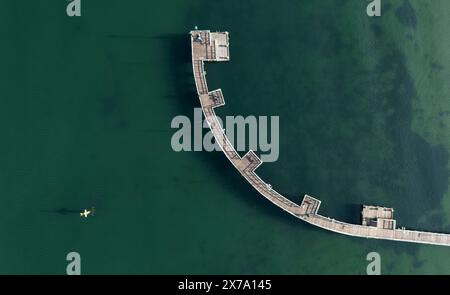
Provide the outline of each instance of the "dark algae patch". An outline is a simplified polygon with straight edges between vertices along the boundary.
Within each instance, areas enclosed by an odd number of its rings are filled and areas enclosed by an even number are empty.
[[[436,216],[429,219],[420,217],[425,215],[429,212],[439,209],[442,199],[447,190],[449,175],[448,164],[449,156],[447,150],[440,146],[432,146],[422,137],[411,131],[412,113],[412,101],[417,95],[414,83],[406,67],[405,58],[400,51],[396,50],[384,57],[377,66],[375,72],[376,81],[374,81],[376,96],[384,99],[385,103],[381,107],[386,115],[386,132],[394,146],[392,157],[385,162],[384,169],[380,170],[380,185],[384,186],[387,194],[393,202],[393,207],[398,208],[397,215],[400,224],[425,230],[443,230],[442,223],[436,223]],[[415,206],[407,205],[414,202]]]
[[[380,38],[383,32],[383,30],[381,26],[377,24],[374,23],[370,25],[371,30],[376,38]]]
[[[404,25],[410,28],[415,29],[416,29],[417,25],[417,19],[416,12],[414,8],[409,0],[403,0],[403,4],[395,10],[395,14],[399,22]]]

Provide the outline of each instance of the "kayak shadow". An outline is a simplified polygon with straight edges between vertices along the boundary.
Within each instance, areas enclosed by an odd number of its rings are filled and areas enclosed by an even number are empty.
[[[65,216],[67,215],[76,214],[80,214],[80,212],[84,211],[81,209],[75,209],[63,208],[59,208],[61,209],[51,210],[42,210],[42,212],[49,213],[57,214]]]

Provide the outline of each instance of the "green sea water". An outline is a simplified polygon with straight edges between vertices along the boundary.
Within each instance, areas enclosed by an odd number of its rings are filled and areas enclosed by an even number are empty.
[[[82,17],[69,18],[65,12],[66,0],[28,1],[0,1],[0,129],[2,138],[0,146],[0,274],[65,274],[67,252],[80,252],[84,274],[365,274],[368,252],[380,252],[383,274],[450,274],[450,248],[353,238],[327,232],[298,221],[261,197],[239,175],[220,152],[173,152],[170,143],[174,131],[169,125],[176,115],[193,116],[193,108],[198,106],[190,62],[189,30],[193,28],[230,31],[231,62],[207,65],[209,89],[222,88],[227,105],[217,111],[219,115],[272,115],[280,117],[280,156],[277,162],[263,164],[258,174],[280,192],[298,203],[305,192],[322,200],[321,214],[358,224],[361,203],[394,207],[398,225],[406,228],[450,232],[449,154],[450,150],[450,17],[450,1],[382,0],[382,17],[370,18],[366,15],[366,1],[354,0],[288,1],[245,0],[209,1],[82,0]],[[96,215],[83,221],[77,211],[95,205]]]

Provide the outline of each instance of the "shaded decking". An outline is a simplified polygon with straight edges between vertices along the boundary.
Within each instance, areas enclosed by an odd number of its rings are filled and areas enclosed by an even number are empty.
[[[450,246],[450,234],[445,234],[399,229],[395,229],[395,220],[393,220],[393,209],[373,206],[364,206],[362,214],[367,221],[375,221],[376,226],[352,224],[339,221],[317,214],[321,203],[318,199],[305,195],[300,206],[280,194],[254,172],[263,163],[253,150],[241,157],[230,142],[214,111],[215,108],[225,104],[223,94],[220,89],[212,91],[208,90],[204,61],[229,61],[229,41],[227,32],[217,33],[196,30],[191,32],[192,56],[193,73],[197,91],[205,119],[213,134],[216,141],[228,159],[244,178],[264,197],[288,213],[315,226],[331,231],[351,236],[419,243]]]

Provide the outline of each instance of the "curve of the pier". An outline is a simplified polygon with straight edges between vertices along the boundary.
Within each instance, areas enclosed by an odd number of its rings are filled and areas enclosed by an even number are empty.
[[[212,62],[229,61],[230,57],[229,42],[229,32],[212,32],[208,30],[195,30],[190,32],[192,55],[192,66],[197,92],[206,121],[218,144],[228,159],[246,180],[263,196],[274,204],[295,217],[314,225],[330,231],[351,236],[428,244],[450,246],[450,234],[446,234],[411,230],[396,227],[396,222],[393,218],[393,209],[375,206],[363,206],[362,215],[362,224],[352,224],[339,221],[318,214],[321,201],[306,194],[300,205],[296,204],[277,192],[254,172],[262,163],[259,157],[251,150],[242,157],[238,154],[228,138],[215,113],[214,109],[225,104],[224,98],[221,89],[208,91],[204,62]]]

